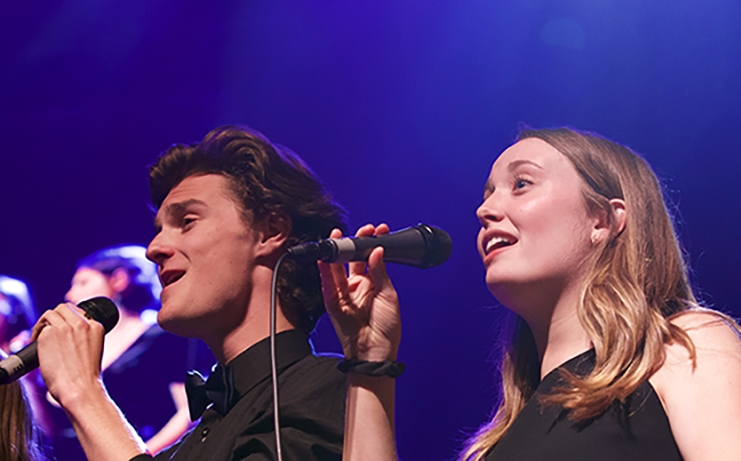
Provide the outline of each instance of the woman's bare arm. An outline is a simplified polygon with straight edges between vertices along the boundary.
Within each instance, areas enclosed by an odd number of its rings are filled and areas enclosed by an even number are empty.
[[[343,348],[346,357],[370,361],[396,361],[401,333],[401,327],[397,295],[386,272],[383,260],[383,250],[378,248],[371,253],[367,263],[361,262],[349,263],[347,274],[342,264],[319,264],[322,280],[325,304]],[[343,460],[352,461],[392,461],[397,459],[394,431],[394,405],[395,379],[388,377],[375,377],[348,372],[348,386]],[[367,225],[358,230],[357,236],[381,235],[388,232],[388,225],[375,226]],[[335,229],[329,237],[340,238],[342,233]]]

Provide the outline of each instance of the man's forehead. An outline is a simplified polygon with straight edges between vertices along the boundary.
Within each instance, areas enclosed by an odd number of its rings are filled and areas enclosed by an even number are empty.
[[[169,205],[182,202],[196,200],[206,202],[217,196],[228,196],[228,188],[227,179],[220,175],[210,174],[208,175],[189,176],[172,188],[163,201],[161,208],[165,208]]]
[[[172,188],[163,201],[155,216],[156,227],[166,216],[181,213],[190,207],[214,207],[216,203],[225,204],[225,198],[232,207],[237,205],[231,192],[227,178],[217,174],[208,174],[188,177]]]

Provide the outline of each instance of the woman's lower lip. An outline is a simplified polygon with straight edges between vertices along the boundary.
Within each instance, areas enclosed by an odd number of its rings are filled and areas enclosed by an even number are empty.
[[[501,246],[497,248],[494,249],[485,255],[484,259],[484,263],[487,263],[492,259],[498,254],[504,251],[512,246],[513,245],[507,245],[505,246]]]

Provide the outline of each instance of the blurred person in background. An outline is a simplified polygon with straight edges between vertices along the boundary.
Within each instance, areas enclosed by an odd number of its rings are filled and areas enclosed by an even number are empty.
[[[145,441],[149,451],[155,453],[177,441],[191,426],[184,383],[187,371],[196,368],[203,371],[214,359],[197,340],[182,338],[166,332],[156,324],[156,315],[159,308],[161,287],[155,265],[145,257],[145,247],[136,245],[119,245],[99,250],[81,260],[78,264],[65,299],[75,304],[94,297],[103,296],[112,299],[119,309],[119,321],[106,337],[102,365],[102,375],[110,396],[115,400],[126,417]],[[69,422],[58,409],[55,420],[59,423],[53,441],[55,455],[62,461],[68,459],[84,459],[83,451]]]
[[[21,349],[27,342],[30,335],[30,330],[36,322],[37,318],[28,288],[25,283],[20,280],[6,276],[0,274],[0,348],[6,353],[14,353]]]
[[[46,459],[38,442],[38,435],[35,429],[23,387],[19,380],[5,385],[0,385],[0,461],[42,461]],[[7,358],[6,353],[0,349],[0,360]]]
[[[19,351],[28,343],[30,336],[30,330],[36,321],[37,316],[29,289],[23,281],[4,275],[0,275],[0,350],[5,354],[11,354]],[[40,435],[49,435],[52,431],[51,424],[44,400],[43,383],[37,370],[23,377],[17,385],[22,386],[37,425],[40,430]],[[7,398],[11,399],[9,393]]]

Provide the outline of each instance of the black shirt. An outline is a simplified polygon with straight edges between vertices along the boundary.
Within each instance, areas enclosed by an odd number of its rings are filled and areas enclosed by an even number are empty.
[[[290,330],[276,335],[277,362],[279,377],[279,393],[283,460],[340,460],[342,451],[346,377],[335,368],[339,358],[315,355],[306,335],[299,330]],[[178,442],[155,457],[156,461],[216,460],[276,460],[268,337],[242,353],[228,364],[233,380],[237,403],[223,415],[212,406],[205,411],[199,424]]]
[[[536,394],[548,394],[560,381],[560,375],[557,368],[546,376],[508,431],[486,457],[486,461],[510,460],[525,461],[597,460],[604,461],[640,460],[651,461],[677,461],[682,459],[672,434],[668,419],[656,392],[648,381],[644,381],[623,403],[616,401],[602,414],[586,421],[576,422],[568,419],[567,410],[553,406],[542,407]],[[568,361],[561,366],[581,376],[588,374],[594,368],[594,351],[591,350]]]

